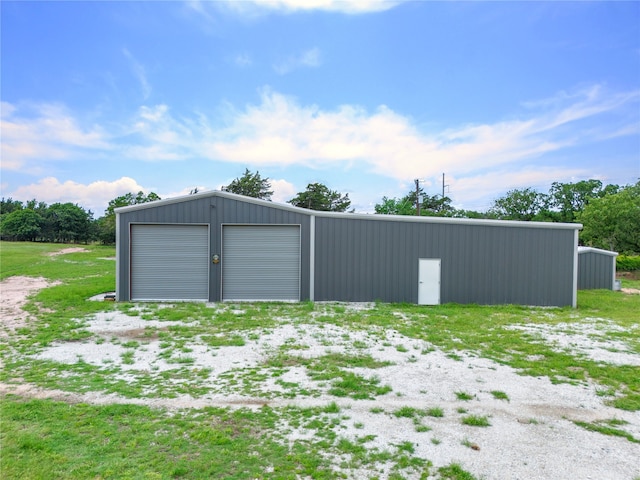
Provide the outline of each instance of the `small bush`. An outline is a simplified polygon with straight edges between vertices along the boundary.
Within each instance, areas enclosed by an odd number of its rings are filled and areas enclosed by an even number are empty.
[[[616,267],[617,271],[635,271],[640,270],[640,256],[634,256],[620,255],[616,257]]]

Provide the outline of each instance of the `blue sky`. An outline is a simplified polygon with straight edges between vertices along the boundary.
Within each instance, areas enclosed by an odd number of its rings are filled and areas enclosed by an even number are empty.
[[[547,193],[551,183],[597,178],[605,183],[630,184],[640,178],[640,2],[401,2],[307,0],[276,0],[268,2],[1,2],[2,197],[79,203],[101,217],[109,200],[130,191],[154,191],[164,198],[185,194],[192,189],[218,189],[249,169],[271,179],[275,201],[287,201],[313,181],[349,195],[357,212],[370,212],[382,198],[404,196],[419,178],[428,194],[441,194],[442,173],[446,174],[447,193],[456,207],[484,211],[509,189],[531,187]]]

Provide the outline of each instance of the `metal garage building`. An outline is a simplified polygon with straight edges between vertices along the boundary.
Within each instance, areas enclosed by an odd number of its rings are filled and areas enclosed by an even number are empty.
[[[196,300],[213,301],[266,300],[293,301],[364,301],[405,302],[422,304],[457,303],[576,306],[578,260],[577,247],[579,224],[567,224],[318,212],[218,191],[213,191],[116,209],[117,249],[116,300]]]
[[[608,289],[612,290],[616,289],[616,258],[618,254],[615,252],[594,248],[582,246],[578,248],[578,289]]]

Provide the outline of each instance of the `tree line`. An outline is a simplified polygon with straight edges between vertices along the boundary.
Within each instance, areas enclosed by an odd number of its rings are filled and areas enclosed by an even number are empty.
[[[604,185],[598,180],[591,179],[570,183],[554,182],[547,193],[541,193],[532,188],[515,189],[494,200],[486,212],[453,208],[450,197],[428,194],[420,187],[399,198],[384,197],[374,207],[375,214],[436,216],[462,218],[477,218],[528,221],[582,223],[584,227],[580,234],[581,244],[633,255],[640,254],[640,181],[626,186]],[[0,237],[7,240],[82,243],[97,241],[107,244],[115,243],[115,208],[160,200],[159,196],[153,192],[147,193],[139,192],[120,196],[110,201],[103,216],[94,220],[92,212],[72,203],[56,203],[48,205],[35,199],[25,202],[2,198],[0,202]],[[333,190],[321,183],[311,183],[287,202],[295,206],[318,211],[353,212],[349,195]],[[224,191],[270,201],[273,194],[270,179],[245,169],[245,173],[221,188]],[[196,188],[189,193],[199,193]]]

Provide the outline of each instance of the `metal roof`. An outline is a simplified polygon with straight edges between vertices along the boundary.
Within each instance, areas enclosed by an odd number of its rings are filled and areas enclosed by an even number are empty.
[[[504,220],[459,218],[445,217],[368,214],[317,211],[280,203],[274,202],[217,190],[211,190],[194,194],[186,195],[139,204],[116,208],[114,213],[118,214],[190,201],[209,197],[214,198],[218,197],[290,211],[309,216],[381,221],[436,223],[469,225],[540,228],[557,229],[567,229],[580,230],[583,224]]]
[[[612,256],[618,256],[618,253],[616,252],[600,249],[591,247],[579,246],[578,248],[578,252],[579,254],[584,253],[595,253],[607,255]]]

